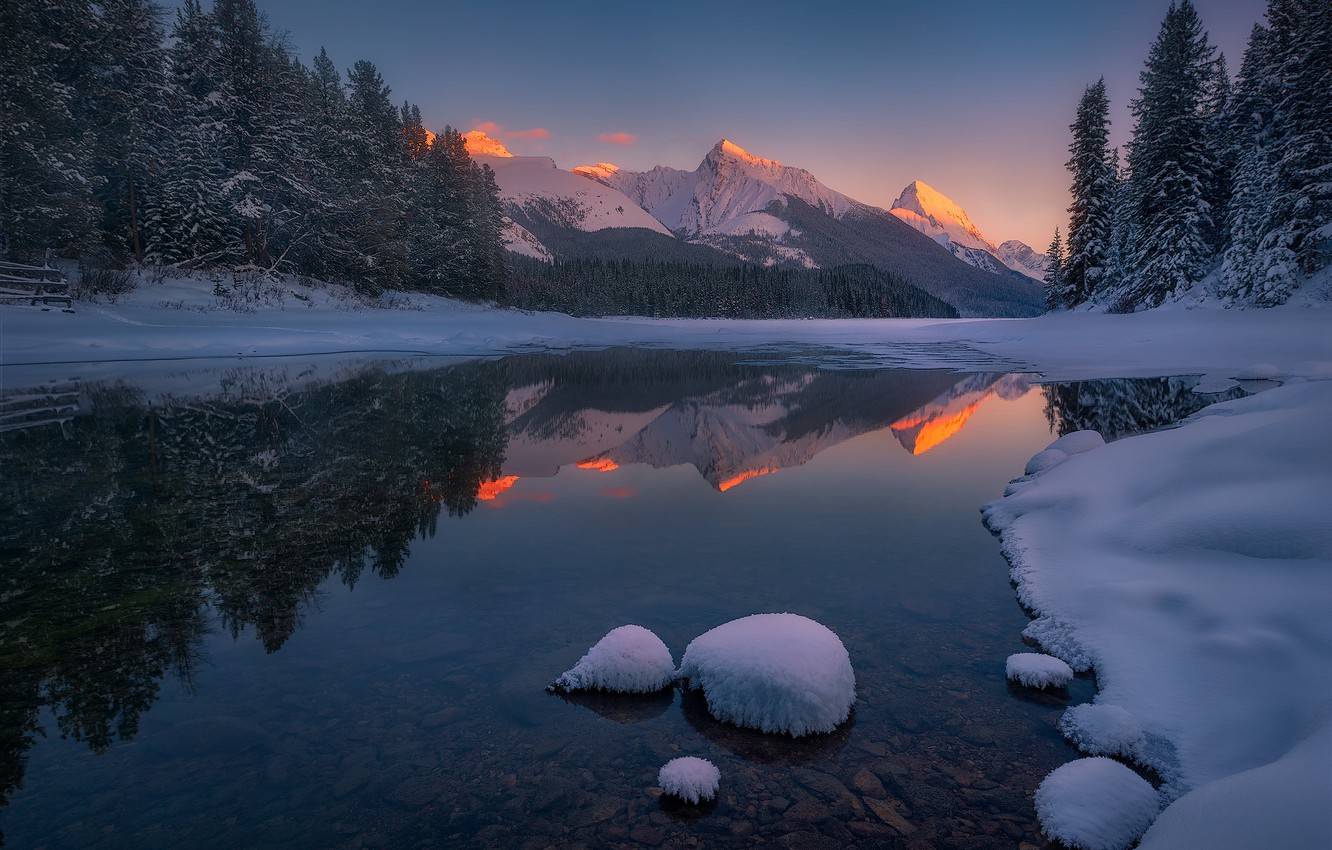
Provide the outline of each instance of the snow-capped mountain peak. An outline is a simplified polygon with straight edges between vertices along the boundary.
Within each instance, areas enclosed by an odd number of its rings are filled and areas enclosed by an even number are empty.
[[[615,174],[620,170],[616,165],[606,162],[600,162],[593,166],[577,166],[572,169],[573,173],[596,180],[600,182],[606,182]]]
[[[477,129],[463,134],[464,141],[468,152],[470,156],[485,155],[506,158],[510,158],[514,155],[498,140],[490,138],[484,131]]]
[[[960,206],[934,188],[920,181],[914,181],[902,191],[890,210],[895,214],[900,210],[911,213],[927,222],[935,228],[948,234],[950,240],[962,245],[994,252],[997,248],[985,238]],[[900,218],[921,230],[919,223],[910,217],[898,214]],[[932,236],[937,235],[928,231],[922,231]]]

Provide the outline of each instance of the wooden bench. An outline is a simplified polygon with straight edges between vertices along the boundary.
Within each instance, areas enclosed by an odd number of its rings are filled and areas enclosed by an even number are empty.
[[[33,266],[0,261],[0,301],[7,303],[19,303],[26,301],[33,306],[59,304],[72,313],[72,301],[67,280],[61,272],[48,266]]]

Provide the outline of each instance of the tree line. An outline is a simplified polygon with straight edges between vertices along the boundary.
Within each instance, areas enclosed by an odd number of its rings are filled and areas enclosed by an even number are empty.
[[[958,317],[957,311],[951,305],[885,271],[868,264],[845,265],[826,270],[752,265],[719,266],[681,261],[580,258],[543,261],[513,255],[509,260],[513,271],[504,303],[521,309],[558,311],[578,316],[627,314],[655,317],[790,318],[818,317],[831,318]]]
[[[1085,89],[1073,123],[1068,168],[1073,177],[1066,239],[1056,230],[1045,280],[1048,310],[1094,304],[1115,312],[1154,307],[1192,290],[1209,274],[1215,273],[1217,294],[1227,303],[1269,306],[1284,303],[1308,276],[1332,263],[1332,5],[1325,0],[1269,0],[1266,25],[1254,25],[1237,80],[1231,80],[1225,58],[1211,43],[1191,0],[1171,4],[1142,71],[1139,94],[1129,105],[1135,123],[1124,164],[1109,143],[1109,101],[1103,79]]]
[[[186,0],[167,31],[164,9],[150,0],[24,0],[0,5],[0,257],[21,262],[38,260],[49,250],[101,268],[131,263],[291,273],[347,283],[366,293],[403,289],[474,298],[498,298],[506,277],[498,192],[492,172],[470,160],[461,134],[450,128],[435,136],[424,129],[419,106],[391,101],[391,90],[371,61],[357,61],[343,76],[323,49],[307,68],[281,35],[272,31],[252,0],[215,0],[206,12],[198,0]]]

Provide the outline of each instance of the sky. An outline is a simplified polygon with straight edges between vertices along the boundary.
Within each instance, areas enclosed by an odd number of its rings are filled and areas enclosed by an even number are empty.
[[[390,0],[257,0],[274,29],[288,31],[293,48],[307,61],[323,47],[343,71],[361,58],[375,62],[397,99],[419,104],[428,127],[486,128],[518,155],[548,155],[563,169],[604,161],[637,171],[661,165],[693,170],[716,142],[725,137],[752,153],[806,169],[823,183],[858,200],[888,208],[908,183],[921,179],[960,204],[991,242],[1017,238],[1042,251],[1067,217],[1069,126],[1084,88],[1104,75],[1111,103],[1112,143],[1123,144],[1132,133],[1128,103],[1170,0],[952,0],[948,2],[682,2],[652,3]],[[1266,0],[1193,0],[1206,27],[1236,74],[1251,27],[1263,18]]]

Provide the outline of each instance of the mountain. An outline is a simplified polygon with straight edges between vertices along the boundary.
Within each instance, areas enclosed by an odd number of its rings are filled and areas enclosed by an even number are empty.
[[[943,245],[884,210],[859,202],[820,183],[809,171],[754,155],[725,139],[717,143],[693,172],[661,166],[642,172],[632,172],[607,163],[575,168],[574,173],[623,194],[657,219],[682,240],[709,247],[751,263],[797,265],[826,268],[855,263],[870,263],[954,305],[963,316],[1032,315],[1042,312],[1042,291],[1026,277],[1016,280],[1007,266],[995,258],[992,270],[956,262]]]
[[[1016,273],[1024,277],[1039,281],[1043,278],[1045,257],[1018,240],[1009,240],[999,247],[986,239],[960,206],[934,188],[920,181],[913,181],[901,193],[889,210],[897,218],[940,244],[961,260],[975,267],[998,274]]]

